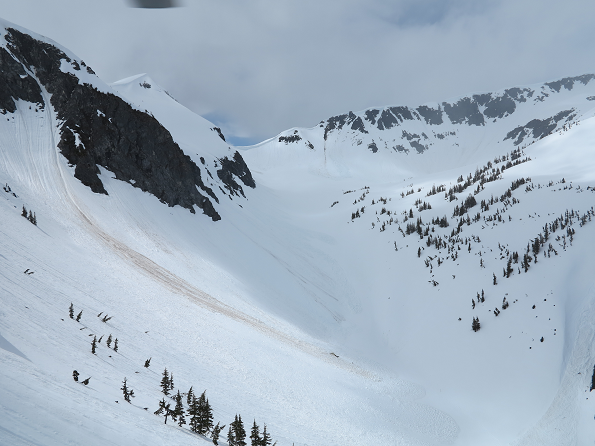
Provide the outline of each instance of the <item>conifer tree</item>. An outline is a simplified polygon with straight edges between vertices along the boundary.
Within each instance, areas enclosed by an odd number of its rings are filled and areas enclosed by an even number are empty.
[[[267,431],[267,429],[266,424],[264,424],[262,436],[262,439],[260,445],[263,446],[270,446],[272,442],[270,435]]]
[[[73,305],[71,302],[69,309],[69,317],[72,319],[74,319],[74,310]]]
[[[476,332],[480,330],[480,323],[478,317],[474,317],[473,319],[472,326],[473,331]]]
[[[194,398],[193,386],[192,388],[192,385],[188,392],[187,397],[187,402],[188,406],[190,406]]]
[[[121,389],[123,392],[124,398],[127,402],[131,403],[131,398],[135,397],[134,396],[134,392],[133,390],[129,390],[127,384],[127,379],[125,378],[123,382],[123,385]]]
[[[240,415],[236,415],[234,422],[232,423],[233,427],[235,442],[235,446],[247,446],[245,441],[246,437],[246,432]]]
[[[162,391],[165,395],[169,395],[170,387],[170,381],[169,374],[167,370],[167,368],[165,368],[163,373],[162,375],[162,379],[160,385],[161,385]]]
[[[76,321],[79,322],[80,322],[81,316],[82,316],[83,310],[81,310],[76,317]]]
[[[254,419],[253,425],[251,431],[250,440],[251,438],[251,446],[261,446],[261,442],[262,440],[260,436],[260,432],[259,428]]]
[[[150,362],[152,358],[150,358],[146,360],[144,366],[145,368],[149,368],[150,366]]]
[[[92,354],[95,354],[96,352],[97,343],[97,339],[95,335],[92,341]]]
[[[178,389],[177,395],[174,398],[176,402],[176,405],[174,409],[174,415],[178,420],[178,424],[180,427],[184,424],[186,424],[184,413],[185,413],[182,401],[182,397]]]
[[[218,422],[217,424],[213,429],[212,435],[212,439],[213,443],[217,446],[220,434],[220,432],[224,429],[225,425],[221,426],[220,425]]]
[[[106,339],[106,343],[109,349],[110,348],[111,348],[112,337],[111,333],[108,337],[107,341]]]
[[[200,433],[200,410],[199,406],[198,401],[193,393],[191,403],[189,404],[188,413],[190,417],[189,426],[191,431],[196,433]]]
[[[118,339],[116,338],[114,342],[114,347],[113,349],[116,353],[118,350]]]
[[[74,370],[73,373],[73,379],[77,382],[78,382],[79,372],[76,370]]]
[[[228,428],[227,438],[227,442],[229,446],[236,446],[238,445],[236,441],[235,433],[232,426],[233,425],[233,421]]]
[[[206,390],[201,395],[198,400],[198,419],[199,433],[204,435],[212,429],[213,425],[213,419],[212,410],[207,398],[206,397]]]
[[[166,403],[165,399],[163,398],[159,403],[159,407],[157,411],[154,412],[155,415],[159,415],[162,414],[165,418],[164,424],[167,424],[167,419],[168,417],[172,417],[173,412],[170,407],[170,403]]]
[[[26,209],[24,205],[23,204],[21,216],[27,218],[28,214]]]
[[[169,379],[169,390],[173,390],[174,388],[173,373],[171,373]]]

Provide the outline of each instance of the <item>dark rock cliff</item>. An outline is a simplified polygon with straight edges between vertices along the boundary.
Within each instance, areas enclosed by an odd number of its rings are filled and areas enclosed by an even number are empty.
[[[193,211],[195,205],[215,221],[221,219],[211,201],[220,202],[212,189],[205,185],[201,176],[201,170],[180,148],[174,141],[170,133],[151,115],[135,109],[116,95],[100,91],[88,83],[82,83],[75,74],[61,71],[62,63],[70,64],[76,73],[85,70],[90,74],[94,74],[90,68],[70,58],[58,48],[14,29],[7,29],[7,49],[0,48],[0,81],[3,86],[0,90],[0,113],[15,112],[15,99],[37,103],[43,108],[46,100],[41,85],[51,95],[50,100],[60,122],[60,139],[58,148],[71,165],[75,166],[75,177],[96,193],[107,193],[98,175],[100,165],[113,173],[115,177],[151,194],[170,206],[178,205]],[[236,152],[232,160],[225,157],[217,174],[229,190],[244,192],[234,179],[234,174],[250,187],[255,187],[251,174],[240,154]]]

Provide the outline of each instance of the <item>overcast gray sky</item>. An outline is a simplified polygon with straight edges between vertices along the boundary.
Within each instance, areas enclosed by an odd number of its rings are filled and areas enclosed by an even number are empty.
[[[310,127],[333,115],[375,106],[403,104],[416,106],[426,102],[445,100],[465,94],[551,80],[558,77],[595,72],[595,1],[583,0],[327,0],[171,0],[175,8],[148,9],[132,8],[133,0],[0,0],[0,17],[52,38],[81,56],[107,83],[145,71],[184,105],[222,127],[228,139],[236,143],[255,143],[292,127]]]

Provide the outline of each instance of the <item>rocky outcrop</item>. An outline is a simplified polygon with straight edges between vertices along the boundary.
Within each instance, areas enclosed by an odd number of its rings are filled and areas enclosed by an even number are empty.
[[[0,48],[0,82],[4,85],[0,92],[0,109],[3,113],[16,111],[15,99],[19,99],[44,105],[46,100],[41,86],[50,94],[49,98],[59,120],[61,137],[58,146],[62,154],[75,169],[75,177],[94,192],[107,194],[99,175],[101,166],[113,173],[115,177],[153,195],[169,206],[179,205],[194,212],[195,205],[215,221],[221,219],[211,201],[220,202],[213,191],[203,183],[201,169],[180,148],[174,141],[170,133],[150,114],[137,110],[118,96],[98,89],[89,83],[83,83],[76,73],[85,71],[90,74],[95,73],[81,61],[74,60],[57,47],[14,29],[8,29],[6,35],[7,49]],[[232,161],[226,158],[221,161],[222,169],[217,173],[229,190],[244,192],[234,179],[234,174],[250,187],[255,187],[251,174],[240,154],[236,152]],[[71,64],[65,71],[64,64]]]

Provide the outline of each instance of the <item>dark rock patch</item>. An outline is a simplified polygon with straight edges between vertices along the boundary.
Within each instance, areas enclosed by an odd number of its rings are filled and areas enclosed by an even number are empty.
[[[376,118],[379,113],[379,110],[375,109],[371,109],[373,110],[366,110],[365,113],[365,119],[371,123],[373,125],[375,125],[376,121]]]
[[[394,126],[399,124],[399,122],[395,116],[391,113],[390,109],[384,109],[381,114],[377,122],[377,128],[380,130],[390,129]]]
[[[254,189],[256,186],[255,182],[244,160],[237,150],[231,160],[227,157],[220,159],[221,169],[217,170],[217,175],[221,181],[225,184],[226,188],[233,194],[238,195],[238,191],[244,198],[245,196],[242,187],[235,181],[234,176],[240,179],[243,184]]]
[[[554,116],[543,120],[535,119],[530,121],[523,126],[518,127],[508,133],[504,140],[515,139],[514,144],[516,146],[520,144],[528,137],[535,139],[540,139],[549,135],[555,131],[558,126],[558,123],[564,120],[567,122],[573,119],[576,115],[575,110],[571,109],[572,110],[561,111]]]
[[[475,126],[485,125],[484,116],[479,110],[477,102],[468,97],[464,97],[454,104],[450,104],[445,102],[442,103],[444,110],[452,123],[457,124],[467,123],[469,125],[477,125]]]
[[[416,109],[418,113],[422,116],[427,124],[432,125],[439,125],[443,123],[442,112],[441,108],[435,109],[425,106],[421,106]]]
[[[327,124],[325,128],[324,139],[327,140],[328,135],[331,131],[336,129],[339,130],[344,126],[348,118],[348,114],[342,114],[344,115],[335,116],[328,119]]]
[[[297,142],[301,140],[302,139],[299,135],[295,134],[294,135],[284,136],[280,136],[278,140],[279,142],[283,142],[286,144]]]
[[[588,84],[591,80],[595,79],[595,74],[585,74],[585,75],[574,77],[568,77],[552,82],[544,84],[550,88],[550,89],[559,93],[562,87],[569,91],[573,89],[575,83],[578,82],[582,83],[584,85]]]
[[[219,127],[213,127],[212,130],[217,132],[220,138],[224,141],[226,141],[224,135]]]

